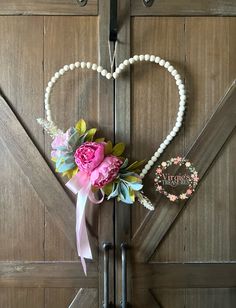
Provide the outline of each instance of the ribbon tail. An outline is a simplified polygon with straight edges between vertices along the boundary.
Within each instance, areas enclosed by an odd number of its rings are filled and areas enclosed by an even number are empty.
[[[86,265],[85,260],[85,258],[92,259],[92,255],[87,232],[85,214],[86,204],[91,186],[88,182],[87,185],[79,190],[78,192],[76,210],[76,229],[77,247],[78,255],[80,256],[82,265],[85,275],[87,275]]]

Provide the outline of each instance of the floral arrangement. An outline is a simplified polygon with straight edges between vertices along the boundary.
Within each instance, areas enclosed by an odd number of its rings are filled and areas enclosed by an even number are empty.
[[[122,157],[125,147],[124,143],[118,143],[113,148],[112,141],[107,141],[103,138],[99,138],[95,139],[96,128],[87,129],[87,124],[82,118],[74,127],[70,128],[64,133],[62,132],[54,137],[52,144],[52,150],[51,155],[56,167],[56,171],[71,179],[85,175],[90,179],[91,189],[93,194],[98,193],[102,196],[106,196],[108,200],[114,198],[125,203],[130,204],[134,203],[136,198],[145,206],[152,210],[151,204],[141,192],[143,186],[142,181],[139,175],[140,168],[144,163],[144,161],[136,161],[130,165],[127,158]]]
[[[172,158],[169,160],[163,162],[157,167],[156,172],[156,176],[154,182],[155,182],[156,190],[157,191],[162,194],[166,196],[169,200],[173,202],[179,200],[183,200],[187,199],[191,196],[195,189],[198,183],[199,177],[198,178],[198,173],[195,168],[190,162],[189,160],[183,158],[178,156],[179,157]],[[185,168],[189,171],[190,175],[185,178],[187,178],[188,186],[187,190],[178,195],[172,194],[167,192],[164,188],[162,184],[163,180],[166,176],[163,171],[165,170],[173,164],[176,165],[181,166],[185,166]]]

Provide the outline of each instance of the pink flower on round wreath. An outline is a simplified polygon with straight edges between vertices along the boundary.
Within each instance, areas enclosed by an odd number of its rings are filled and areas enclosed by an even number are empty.
[[[170,194],[169,193],[168,197],[170,200],[171,201],[175,201],[177,198],[177,196]]]
[[[162,173],[162,169],[161,168],[157,168],[156,171],[157,174],[161,174]]]
[[[90,142],[86,142],[80,146],[76,151],[74,155],[75,161],[80,171],[82,171],[86,172],[90,174],[93,170],[101,164],[104,159],[104,144],[102,143]]]
[[[95,169],[92,172],[90,177],[92,185],[98,188],[102,188],[103,187],[107,184],[111,182],[116,178],[120,168],[123,163],[123,161],[117,157],[112,155],[108,155],[110,156],[106,156],[102,163]]]
[[[174,164],[179,164],[182,160],[182,158],[178,156],[179,157],[174,158]]]

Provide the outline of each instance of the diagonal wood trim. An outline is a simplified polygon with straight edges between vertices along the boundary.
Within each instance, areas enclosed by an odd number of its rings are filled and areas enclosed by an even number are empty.
[[[171,263],[166,264],[160,263],[143,264],[137,263],[134,266],[134,287],[138,289],[149,288],[200,288],[209,288],[227,288],[236,287],[236,262],[230,263],[185,263],[187,264]]]
[[[204,128],[187,153],[186,157],[195,165],[199,173],[200,181],[201,181],[213,162],[219,152],[231,134],[236,124],[236,81],[234,81],[232,85],[220,102],[217,109]],[[183,208],[188,202],[190,199],[176,205],[166,203],[166,198],[160,195],[156,201],[157,207],[155,211],[147,214],[132,240],[132,245],[137,249],[135,256],[136,259],[141,262],[146,262],[149,260],[159,244]]]
[[[234,0],[227,0],[213,1],[209,0],[197,1],[181,0],[183,1],[169,0],[164,0],[162,1],[158,0],[154,0],[152,7],[145,7],[142,0],[131,0],[131,15],[134,16],[196,16],[236,16],[236,5]]]
[[[78,262],[29,262],[18,261],[6,262],[2,261],[4,262],[0,262],[0,287],[40,287],[51,288],[62,287],[69,288],[67,287],[82,288],[98,288],[98,269],[96,264],[94,263],[87,262],[88,273],[85,277],[81,264]]]
[[[5,100],[0,95],[0,121],[1,139],[5,144],[20,167],[28,178],[41,200],[42,200],[53,219],[69,241],[72,248],[76,251],[75,238],[75,207],[73,203],[65,192],[53,173],[39,152],[26,132]]]
[[[73,301],[68,308],[76,308],[81,307],[92,308],[97,307],[98,301],[98,293],[97,289],[91,289],[93,288],[87,289],[83,289],[81,288],[78,292]]]

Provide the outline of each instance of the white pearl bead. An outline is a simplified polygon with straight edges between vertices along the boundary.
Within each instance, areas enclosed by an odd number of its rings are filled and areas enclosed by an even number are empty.
[[[178,85],[179,90],[184,89],[185,89],[184,84],[179,84],[181,85]]]
[[[176,136],[176,132],[175,131],[171,131],[170,134],[173,138],[174,137]]]
[[[75,66],[74,64],[70,64],[69,66],[70,70],[74,70]]]
[[[173,131],[177,133],[179,131],[179,127],[178,127],[175,125],[173,129]]]
[[[51,111],[49,110],[46,111],[47,116],[51,116]]]
[[[135,60],[132,58],[130,58],[129,61],[130,64],[133,64]]]
[[[134,55],[136,56],[133,56],[134,61],[138,61],[139,60],[139,56],[138,55]]]
[[[66,72],[65,71],[63,68],[59,70],[60,75],[62,75]]]
[[[177,117],[178,116],[182,116],[183,117],[184,112],[182,111],[178,111]]]
[[[171,64],[167,61],[164,66],[166,68],[168,68],[170,65]]]
[[[179,95],[185,95],[185,93],[186,93],[184,89],[180,89],[179,91]]]
[[[147,170],[145,169],[143,169],[142,172],[143,175],[146,175],[147,174]]]
[[[160,67],[161,66],[164,66],[165,62],[165,60],[161,59],[159,62]]]
[[[186,95],[180,95],[180,99],[182,100],[186,100]]]
[[[121,69],[120,68],[116,68],[116,71],[115,71],[118,75],[121,71]]]
[[[153,155],[151,159],[154,163],[155,162],[157,161],[157,157]]]
[[[49,81],[48,84],[48,88],[46,90],[49,88],[50,88],[53,86],[53,82],[51,81]],[[49,89],[49,90],[50,90],[51,89]]]
[[[140,61],[143,61],[145,57],[143,56],[145,55],[140,55],[139,58]]]
[[[172,76],[176,76],[178,74],[177,70],[173,70],[171,73]]]
[[[173,136],[169,135],[165,138],[169,141],[171,141],[173,138]]]
[[[183,83],[181,79],[178,79],[176,82],[177,85],[181,85]]]
[[[155,57],[156,56],[152,55],[150,57],[150,62],[154,62],[155,61]]]
[[[177,80],[182,78],[181,77],[180,74],[176,74],[178,75],[175,75],[175,79]]]
[[[173,66],[169,66],[168,69],[169,72],[171,72],[175,69],[174,68]]]
[[[181,100],[179,103],[179,106],[185,106],[186,103],[185,100]]]
[[[44,96],[46,100],[47,99],[49,98],[49,93],[47,91]]]
[[[112,74],[111,73],[107,73],[106,76],[107,79],[111,79],[112,78]]]
[[[151,169],[151,165],[150,167],[147,163],[147,165],[145,165],[144,169],[148,171]]]
[[[114,72],[113,74],[113,78],[116,79],[118,77],[118,73]]]
[[[152,167],[154,164],[155,163],[151,160],[148,161],[148,166]]]
[[[166,148],[166,144],[162,143],[160,146],[161,149],[165,149]]]
[[[175,126],[177,127],[181,127],[182,123],[183,122],[176,122]]]
[[[150,57],[149,53],[148,55],[147,53],[144,58],[146,60],[144,61],[149,61]]]
[[[45,103],[45,108],[46,112],[48,110],[50,110],[50,107],[48,103],[49,102]]]
[[[142,173],[140,173],[140,177],[141,179],[144,178],[144,174]]]
[[[56,72],[55,74],[55,78],[57,78],[57,80],[60,76],[59,72]]]
[[[169,140],[166,139],[166,141],[165,139],[163,143],[166,145],[168,145],[170,143]]]
[[[154,155],[157,159],[160,155],[160,154],[157,150],[154,154]]]
[[[86,63],[82,61],[81,64],[81,68],[84,69],[86,67]]]
[[[125,66],[124,65],[122,62],[119,66],[120,69],[123,70]]]
[[[51,82],[54,83],[55,83],[57,79],[53,76],[51,79]]]
[[[127,65],[131,64],[129,62],[129,60],[125,59],[127,60],[124,60],[123,64],[127,66]]]
[[[107,72],[107,70],[103,69],[101,72],[102,77],[103,76],[106,76]]]
[[[92,64],[92,70],[97,70],[97,66],[98,68],[97,64]]]
[[[155,63],[160,63],[158,62],[162,59],[160,57],[156,57],[155,59]]]
[[[97,68],[97,72],[101,73],[100,72],[104,69],[103,68],[102,66],[98,66]]]
[[[163,154],[164,149],[162,148],[160,148],[156,151],[161,154],[162,152]]]
[[[178,122],[182,122],[182,118],[183,120],[182,116],[178,116],[176,120]]]
[[[179,109],[180,111],[184,111],[185,110],[185,106],[180,106]]]
[[[75,67],[78,68],[80,67],[80,62],[78,61],[76,62],[75,63]]]
[[[87,62],[86,65],[88,69],[90,69],[92,65],[91,62]]]
[[[67,65],[66,65],[63,67],[65,71],[68,71],[69,70],[69,66]]]

